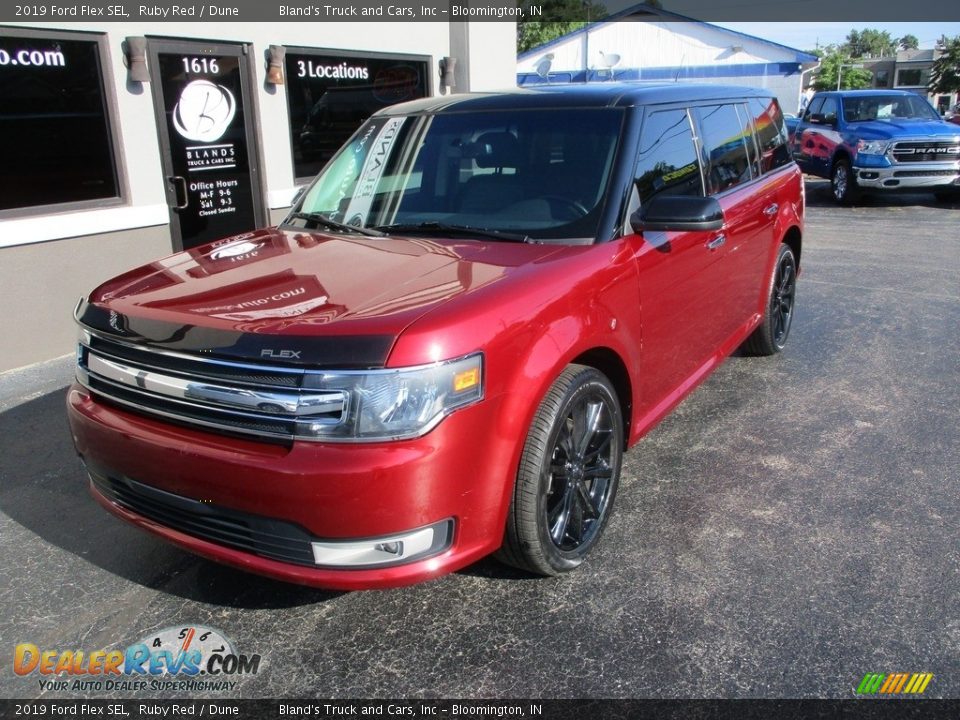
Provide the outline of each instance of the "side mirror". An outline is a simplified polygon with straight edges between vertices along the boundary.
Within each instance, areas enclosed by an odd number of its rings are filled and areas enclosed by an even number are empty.
[[[718,201],[711,197],[659,195],[630,216],[631,229],[638,233],[647,230],[672,231],[705,231],[722,229],[724,221],[723,211]]]
[[[305,193],[308,186],[304,185],[298,188],[294,196],[291,201],[290,206],[293,207],[298,203]]]

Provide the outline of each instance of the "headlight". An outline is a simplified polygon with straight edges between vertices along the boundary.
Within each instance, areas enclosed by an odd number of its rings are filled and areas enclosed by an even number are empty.
[[[857,144],[858,153],[870,155],[882,155],[886,153],[889,146],[888,141],[878,141],[880,140],[869,141],[859,140]]]
[[[304,380],[304,388],[346,392],[348,408],[344,421],[336,424],[301,422],[298,436],[311,439],[376,441],[417,437],[427,432],[453,411],[481,400],[483,396],[483,365],[481,353],[466,357],[419,367],[353,372],[335,372],[309,373]]]

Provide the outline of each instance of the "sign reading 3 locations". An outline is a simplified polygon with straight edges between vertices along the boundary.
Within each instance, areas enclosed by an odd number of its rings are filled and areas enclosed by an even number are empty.
[[[390,55],[375,53],[328,52],[304,48],[289,48],[285,58],[288,103],[295,175],[299,178],[311,177],[325,165],[345,141],[375,112],[389,105],[430,95],[428,59],[420,56]]]

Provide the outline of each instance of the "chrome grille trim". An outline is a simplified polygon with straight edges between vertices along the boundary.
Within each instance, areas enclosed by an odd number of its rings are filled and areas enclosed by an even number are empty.
[[[304,431],[311,426],[336,426],[346,421],[351,399],[347,391],[311,389],[306,370],[227,361],[126,344],[91,333],[84,327],[78,350],[76,380],[93,394],[142,414],[171,420],[209,430],[285,440],[327,440]]]
[[[334,424],[342,422],[346,398],[344,392],[309,393],[301,391],[261,390],[250,390],[205,382],[196,382],[151,370],[140,369],[108,359],[90,350],[87,354],[86,370],[106,380],[141,389],[146,394],[162,395],[178,402],[191,399],[206,406],[248,410],[255,408],[266,414],[284,414],[298,417],[319,415],[318,421]]]
[[[894,161],[898,163],[927,162],[951,162],[960,159],[960,140],[946,140],[942,139],[918,139],[898,141],[893,143],[890,153]]]

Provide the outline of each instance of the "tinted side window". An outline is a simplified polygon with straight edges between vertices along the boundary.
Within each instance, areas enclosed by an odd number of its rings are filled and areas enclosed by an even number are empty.
[[[751,179],[746,143],[748,132],[742,125],[734,104],[700,107],[696,110],[700,121],[702,141],[706,164],[707,194],[716,194],[736,185]]]
[[[636,173],[636,178],[642,204],[659,194],[703,196],[702,180],[690,120],[685,110],[668,110],[652,113],[645,119],[641,135],[640,151]]]
[[[825,98],[821,97],[817,97],[812,100],[804,115],[804,120],[808,120],[811,115],[815,114],[820,113]]]
[[[753,119],[761,156],[761,172],[767,172],[790,163],[791,157],[788,148],[788,135],[780,108],[776,100],[772,98],[768,99],[752,98],[748,107]]]
[[[824,100],[821,110],[819,111],[824,117],[824,121],[827,123],[835,123],[837,119],[838,107],[836,98],[832,97],[826,97]]]

